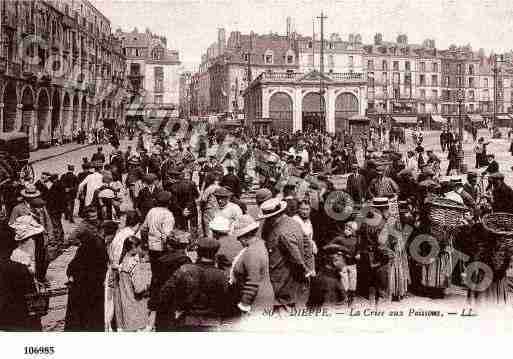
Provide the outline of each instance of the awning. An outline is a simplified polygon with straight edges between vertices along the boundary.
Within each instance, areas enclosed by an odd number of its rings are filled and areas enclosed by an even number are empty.
[[[478,114],[467,114],[468,117],[471,122],[484,122],[484,120],[482,116]]]
[[[431,119],[436,122],[441,123],[445,123],[448,121],[440,115],[431,115]]]
[[[392,117],[395,122],[405,124],[417,124],[417,117],[396,117],[394,116]]]
[[[349,121],[369,121],[369,118],[365,116],[359,115],[354,115],[349,118]]]
[[[511,120],[511,117],[507,115],[497,115],[496,118],[500,120],[507,120],[507,121]]]

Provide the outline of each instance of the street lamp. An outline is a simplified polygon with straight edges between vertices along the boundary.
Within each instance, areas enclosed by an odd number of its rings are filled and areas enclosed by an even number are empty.
[[[463,89],[459,88],[457,92],[457,98],[459,113],[459,136],[458,149],[457,158],[458,166],[457,166],[459,173],[462,173],[463,171],[464,152],[463,149],[463,125],[462,108],[462,104],[465,98],[465,94]]]
[[[500,71],[500,69],[497,65],[498,63],[502,63],[506,62],[503,55],[497,56],[499,55],[494,55],[494,64],[493,68],[494,80],[494,100],[493,113],[492,128],[496,127],[495,126],[497,115],[497,101],[499,96],[498,91],[499,93],[497,77]]]

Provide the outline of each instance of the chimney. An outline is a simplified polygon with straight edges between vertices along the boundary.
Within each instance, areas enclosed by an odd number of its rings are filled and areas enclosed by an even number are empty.
[[[377,45],[381,45],[383,40],[383,37],[381,33],[376,33],[374,37],[374,44]]]
[[[289,15],[286,19],[286,33],[287,37],[290,37],[292,33],[292,20],[290,16]]]
[[[218,31],[218,55],[220,55],[224,53],[225,52],[226,40],[226,36],[225,29],[223,28],[219,28]]]

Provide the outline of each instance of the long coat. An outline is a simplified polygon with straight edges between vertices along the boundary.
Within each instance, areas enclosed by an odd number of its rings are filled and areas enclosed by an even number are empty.
[[[207,327],[216,327],[220,325],[232,306],[230,301],[228,276],[225,271],[215,267],[213,263],[208,263],[200,261],[194,264],[185,264],[180,267],[163,286],[160,293],[160,308],[167,313],[182,312],[172,325],[178,329],[186,327],[197,330]],[[171,327],[162,329],[174,329]]]
[[[275,298],[278,305],[305,304],[308,297],[308,283],[304,276],[308,271],[302,252],[305,245],[305,237],[299,224],[293,219],[286,215],[281,215],[274,224],[273,228],[268,228],[269,223],[264,223],[263,233],[263,237],[269,253],[269,265],[271,282],[275,293]]]
[[[68,264],[67,273],[68,277],[73,277],[73,281],[69,290],[68,301],[65,323],[65,331],[104,331],[104,285],[107,269],[107,255],[103,238],[91,228],[85,228],[80,230],[78,236],[82,243],[78,249],[76,254],[72,261]]]
[[[25,295],[35,293],[36,291],[33,276],[25,265],[11,261],[5,253],[1,253],[0,264],[0,330],[29,331],[41,331],[41,323],[39,317],[32,317],[28,315],[28,309]]]
[[[274,304],[274,291],[271,283],[269,271],[269,257],[264,243],[260,238],[256,238],[247,248],[243,249],[239,257],[234,260],[232,272],[233,278],[231,278],[236,289],[238,301],[245,305],[251,306],[252,312],[272,308]]]

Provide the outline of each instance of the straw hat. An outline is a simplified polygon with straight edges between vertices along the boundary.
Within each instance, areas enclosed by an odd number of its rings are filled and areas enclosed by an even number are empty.
[[[36,188],[33,184],[29,184],[22,190],[21,191],[21,195],[25,198],[35,198],[40,196],[42,194]]]
[[[276,198],[272,198],[262,203],[260,207],[262,214],[258,216],[259,221],[261,219],[265,219],[276,215],[282,212],[286,209],[287,205],[287,203]]]
[[[234,224],[234,236],[236,237],[240,237],[254,230],[259,228],[259,225],[252,216],[248,215],[242,215]]]
[[[113,190],[109,188],[107,188],[102,190],[98,193],[98,197],[100,198],[107,199],[113,199],[115,198],[115,194]]]
[[[372,201],[370,205],[370,207],[379,208],[389,208],[389,199],[386,197],[375,197]]]
[[[231,226],[230,222],[227,218],[223,216],[218,215],[214,217],[214,218],[209,224],[209,229],[216,232],[220,233],[227,234],[230,232]]]

